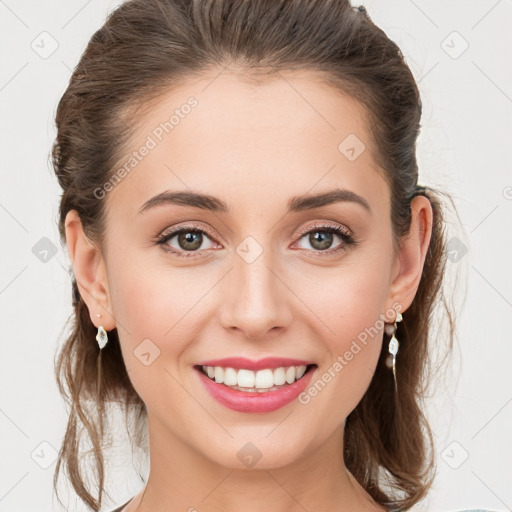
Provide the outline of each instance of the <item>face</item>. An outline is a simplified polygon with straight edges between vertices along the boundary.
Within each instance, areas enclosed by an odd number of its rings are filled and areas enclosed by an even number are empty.
[[[270,468],[286,465],[328,443],[342,432],[345,418],[355,408],[370,384],[381,350],[384,321],[393,321],[393,305],[403,308],[408,298],[399,294],[400,257],[393,251],[389,189],[372,155],[374,150],[362,107],[354,100],[301,73],[250,85],[228,72],[191,82],[159,99],[139,122],[122,161],[130,171],[100,199],[107,204],[107,233],[103,256],[107,309],[119,334],[123,356],[132,383],[147,407],[150,432],[186,448],[206,461],[228,467],[244,467],[239,453],[250,452],[249,441],[263,455],[257,467]],[[209,388],[227,388],[202,374],[197,364],[234,356],[255,362],[268,357],[292,359],[309,367],[289,398],[247,396],[250,392],[224,390],[215,399]],[[167,193],[201,194],[211,199],[195,198],[190,205],[184,196],[150,201]],[[292,366],[278,361],[262,366],[273,371],[276,366]],[[317,200],[311,198],[342,190]],[[236,366],[236,361],[220,366]]]

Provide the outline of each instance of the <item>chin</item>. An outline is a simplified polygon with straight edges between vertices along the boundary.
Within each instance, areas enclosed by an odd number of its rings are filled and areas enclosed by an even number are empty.
[[[296,443],[286,435],[278,436],[276,431],[270,435],[275,437],[274,439],[264,438],[275,426],[271,428],[266,428],[263,434],[261,426],[253,436],[246,432],[241,441],[241,436],[229,440],[229,444],[224,446],[224,449],[220,449],[210,454],[203,452],[212,462],[232,470],[270,470],[282,468],[295,463],[304,454],[305,446],[300,442],[301,436],[296,439]],[[284,428],[282,433],[286,434]]]

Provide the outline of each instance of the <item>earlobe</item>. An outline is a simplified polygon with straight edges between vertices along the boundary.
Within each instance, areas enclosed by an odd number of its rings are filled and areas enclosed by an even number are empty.
[[[391,291],[391,296],[395,302],[400,303],[402,307],[401,312],[404,312],[411,304],[416,294],[421,278],[427,252],[429,247],[432,234],[433,222],[433,210],[429,199],[424,196],[416,196],[411,203],[411,224],[409,232],[401,241],[399,252],[399,272],[392,284]]]
[[[66,241],[75,276],[80,294],[87,305],[91,321],[94,325],[99,326],[97,314],[101,313],[102,317],[101,323],[107,331],[115,328],[115,322],[111,311],[105,263],[100,248],[89,239],[85,233],[77,210],[70,210],[66,216],[65,225]]]

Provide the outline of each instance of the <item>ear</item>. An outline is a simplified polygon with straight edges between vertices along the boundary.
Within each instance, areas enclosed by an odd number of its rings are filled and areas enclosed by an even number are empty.
[[[106,266],[100,249],[85,235],[77,210],[71,210],[66,214],[65,225],[66,241],[79,291],[89,310],[91,322],[96,326],[102,325],[107,331],[115,328],[115,320],[111,311]],[[101,318],[96,317],[98,313],[102,314]]]
[[[409,233],[404,236],[401,242],[394,269],[393,278],[390,290],[390,297],[392,302],[400,304],[402,313],[409,308],[416,294],[421,278],[427,251],[429,247],[432,233],[433,213],[430,201],[426,196],[415,196],[411,202],[411,223]]]

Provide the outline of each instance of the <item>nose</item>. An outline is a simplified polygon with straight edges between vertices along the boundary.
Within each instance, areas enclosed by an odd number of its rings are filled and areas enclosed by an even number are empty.
[[[284,274],[281,267],[273,260],[269,250],[265,250],[253,261],[247,260],[237,254],[233,257],[233,268],[226,277],[222,292],[225,298],[221,307],[221,320],[225,329],[241,333],[248,339],[255,340],[263,340],[274,337],[287,328],[293,320],[292,306],[293,293],[289,287],[288,279]]]

